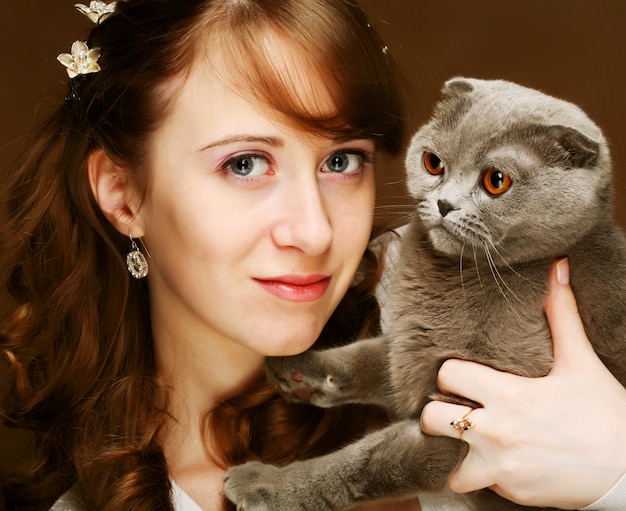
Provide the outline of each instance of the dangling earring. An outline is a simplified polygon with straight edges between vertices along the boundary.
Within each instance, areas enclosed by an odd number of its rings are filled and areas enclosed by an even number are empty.
[[[138,279],[145,278],[148,274],[148,262],[131,235],[130,237],[131,243],[131,251],[128,253],[126,258],[128,270],[132,276]]]

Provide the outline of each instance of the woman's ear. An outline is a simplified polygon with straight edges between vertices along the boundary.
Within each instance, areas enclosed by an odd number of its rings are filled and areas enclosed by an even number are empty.
[[[144,236],[145,230],[142,220],[138,214],[137,207],[133,201],[134,191],[123,168],[119,167],[106,153],[103,149],[99,148],[92,151],[88,158],[88,172],[91,189],[100,208],[106,217],[119,232],[126,236],[137,238]]]

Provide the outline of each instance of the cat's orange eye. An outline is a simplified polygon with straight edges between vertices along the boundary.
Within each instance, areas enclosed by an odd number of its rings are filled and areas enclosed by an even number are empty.
[[[444,167],[443,163],[438,156],[433,153],[429,151],[426,151],[423,156],[423,166],[426,171],[433,175],[441,175],[444,171]]]
[[[512,179],[506,174],[496,168],[488,168],[483,175],[482,182],[485,189],[489,194],[496,196],[502,195],[504,193],[512,186]]]

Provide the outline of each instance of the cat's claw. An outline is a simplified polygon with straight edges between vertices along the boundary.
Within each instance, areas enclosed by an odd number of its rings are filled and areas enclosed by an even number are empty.
[[[257,462],[250,462],[243,465],[236,466],[229,469],[224,478],[224,490],[226,495],[237,507],[237,511],[272,511],[272,506],[268,503],[270,495],[265,490],[265,485],[260,481],[264,469],[271,469],[275,467],[269,467]]]
[[[287,400],[310,403],[322,407],[331,407],[348,402],[346,392],[350,387],[351,382],[349,377],[327,367],[322,353],[312,351],[290,357],[269,357],[266,361],[266,370],[268,378],[279,390]]]
[[[303,502],[298,494],[298,484],[289,483],[285,478],[289,479],[290,475],[280,468],[270,465],[266,465],[259,462],[249,462],[242,465],[232,467],[227,472],[224,479],[224,490],[226,495],[237,507],[237,511],[276,511],[282,509],[287,509],[295,511],[309,509]]]

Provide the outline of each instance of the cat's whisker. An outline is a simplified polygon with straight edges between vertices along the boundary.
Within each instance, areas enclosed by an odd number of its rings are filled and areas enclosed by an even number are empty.
[[[462,247],[461,248],[461,252],[459,260],[459,267],[461,284],[464,296],[465,294],[465,289],[463,275],[463,257],[464,249],[466,244],[464,240]]]
[[[476,249],[476,245],[472,243],[472,248],[474,261],[474,265],[476,270],[478,281],[482,290],[484,291],[484,289],[480,273],[480,269],[477,258]]]
[[[416,208],[415,204],[410,202],[398,196],[393,196],[383,196],[378,198],[374,208],[375,212],[381,211],[382,212],[395,212],[399,214],[414,212]]]
[[[383,219],[382,226],[385,228],[394,230],[399,228],[409,223],[413,216],[412,214],[408,214],[397,216],[399,217],[388,218],[381,214],[379,215],[374,215],[374,219],[377,220]]]
[[[399,204],[410,205],[414,205],[414,199],[405,195],[398,194],[392,193],[386,193],[382,189],[381,192],[377,194],[377,200],[382,201],[388,201],[393,200]]]
[[[530,282],[528,278],[527,278],[522,275],[512,267],[509,264],[506,260],[501,254],[493,242],[493,241],[489,240],[489,243],[501,261],[505,264],[508,269],[518,277],[528,282]]]
[[[392,179],[386,180],[380,185],[381,187],[399,185],[404,185],[405,183],[405,179],[403,178],[401,179]]]
[[[517,314],[517,311],[512,302],[510,301],[505,289],[509,292],[511,296],[517,300],[522,306],[527,306],[511,288],[506,282],[499,270],[494,260],[488,245],[484,242],[484,248],[490,268],[498,286],[502,294],[505,298],[515,313]]]
[[[489,267],[495,282],[500,292],[510,306],[513,311],[517,314],[517,312],[515,308],[511,302],[501,283],[501,278],[502,278],[498,272],[490,252],[487,244],[483,243],[484,250]]]
[[[412,211],[414,210],[414,206],[409,205],[405,204],[377,204],[374,209],[395,209],[399,210]]]

